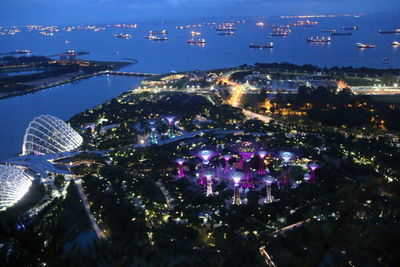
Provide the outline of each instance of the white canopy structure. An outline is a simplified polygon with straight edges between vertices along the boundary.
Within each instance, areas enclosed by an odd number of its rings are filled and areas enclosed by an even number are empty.
[[[22,152],[23,155],[28,155],[32,154],[41,155],[52,153],[66,152],[78,148],[82,143],[83,139],[72,127],[63,121],[51,115],[40,115],[32,120],[26,130],[23,143]]]
[[[32,183],[31,177],[22,170],[16,167],[12,167],[3,165],[0,165],[0,210],[6,209],[14,204],[18,201],[26,194],[30,187]]]

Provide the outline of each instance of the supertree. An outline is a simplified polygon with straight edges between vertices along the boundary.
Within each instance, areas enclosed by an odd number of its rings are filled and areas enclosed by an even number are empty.
[[[206,196],[209,197],[207,196],[211,196],[213,195],[212,184],[212,179],[214,175],[214,172],[212,171],[206,171],[204,174],[206,178],[207,185]]]
[[[286,186],[291,184],[290,181],[290,162],[294,156],[294,154],[293,152],[285,151],[281,151],[279,154],[284,163],[283,165],[281,179],[280,179],[278,184],[281,186]]]
[[[201,159],[202,163],[202,169],[200,175],[200,179],[199,184],[206,186],[206,180],[204,174],[205,168],[209,166],[210,161],[213,157],[217,155],[217,153],[214,148],[208,147],[210,148],[203,148],[199,150],[196,150],[196,152],[194,154]]]
[[[244,178],[246,181],[246,183],[241,185],[244,187],[252,187],[255,185],[250,182],[251,178],[251,159],[253,156],[255,152],[255,146],[253,142],[249,141],[244,141],[240,143],[240,146],[238,150],[240,155],[242,159],[243,166]]]
[[[179,158],[175,161],[178,165],[178,177],[180,178],[184,178],[185,176],[183,168],[183,164],[187,161],[186,160],[182,158]]]
[[[241,178],[242,180],[243,174],[244,173],[236,171],[231,173],[231,176],[234,182],[234,194],[232,204],[235,205],[239,205],[241,204],[241,200],[239,191],[240,185],[239,185]]]
[[[264,150],[259,150],[257,153],[258,157],[259,155],[260,161],[258,173],[260,175],[265,175],[266,173],[264,160],[265,158],[268,154],[268,152]]]
[[[150,126],[151,134],[151,144],[158,144],[156,129],[156,126]]]
[[[164,119],[166,122],[169,128],[168,131],[168,136],[169,138],[173,138],[175,137],[174,128],[174,123],[177,118],[177,116],[172,115],[168,115],[164,117]]]
[[[310,169],[310,177],[309,181],[312,183],[315,183],[316,177],[316,169],[320,168],[320,165],[319,164],[315,162],[312,162],[308,164],[308,168]]]
[[[227,154],[223,155],[223,158],[225,161],[224,174],[229,175],[230,171],[230,166],[229,161],[232,157],[232,155],[230,154]]]
[[[275,178],[271,176],[268,176],[264,178],[264,181],[266,185],[266,197],[264,203],[269,203],[273,202],[273,198],[271,194],[271,187],[274,182],[275,182]]]

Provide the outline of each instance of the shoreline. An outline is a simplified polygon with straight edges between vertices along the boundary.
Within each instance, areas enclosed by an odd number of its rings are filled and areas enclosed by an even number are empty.
[[[71,73],[67,73],[60,76],[49,77],[43,79],[26,82],[25,84],[37,85],[37,87],[19,92],[17,91],[6,93],[2,96],[0,92],[0,100],[1,100],[17,96],[27,95],[42,90],[60,85],[77,81],[107,74],[113,75],[112,71],[116,71],[124,67],[136,64],[139,62],[136,60],[132,60],[132,62],[120,62],[125,64],[108,70],[91,73],[87,74]],[[46,80],[52,82],[47,83]],[[108,62],[111,63],[113,62]]]

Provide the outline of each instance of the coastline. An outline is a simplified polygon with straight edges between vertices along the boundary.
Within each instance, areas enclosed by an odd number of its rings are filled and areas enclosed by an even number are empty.
[[[36,80],[25,83],[27,85],[31,85],[35,86],[34,88],[22,91],[23,92],[13,91],[15,92],[5,93],[3,96],[0,92],[0,100],[10,98],[16,96],[27,95],[42,90],[60,85],[85,79],[91,78],[96,76],[100,76],[106,74],[112,74],[111,71],[115,71],[127,66],[133,65],[139,62],[131,59],[132,62],[118,62],[119,66],[112,68],[108,70],[95,72],[87,74],[82,74],[78,72],[70,73],[62,74],[64,75],[50,77],[38,80]],[[109,64],[115,62],[106,62]],[[97,62],[96,60],[92,62]]]

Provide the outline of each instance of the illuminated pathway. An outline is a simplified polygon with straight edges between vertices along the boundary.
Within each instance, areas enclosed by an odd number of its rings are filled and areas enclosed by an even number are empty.
[[[234,90],[230,98],[227,102],[231,105],[235,107],[239,107],[241,102],[241,99],[245,91],[243,85],[236,82],[232,81],[227,77],[223,77],[218,80],[218,82],[232,86]],[[257,119],[264,122],[265,123],[269,123],[272,118],[268,116],[258,114],[248,110],[242,108],[242,110],[247,119]]]
[[[93,215],[90,210],[90,207],[86,194],[85,195],[81,182],[83,181],[80,179],[76,179],[75,182],[75,184],[81,199],[82,200],[82,204],[87,215],[89,219],[92,226],[92,228],[95,232],[98,239],[106,238],[105,237],[103,233],[97,223]]]

